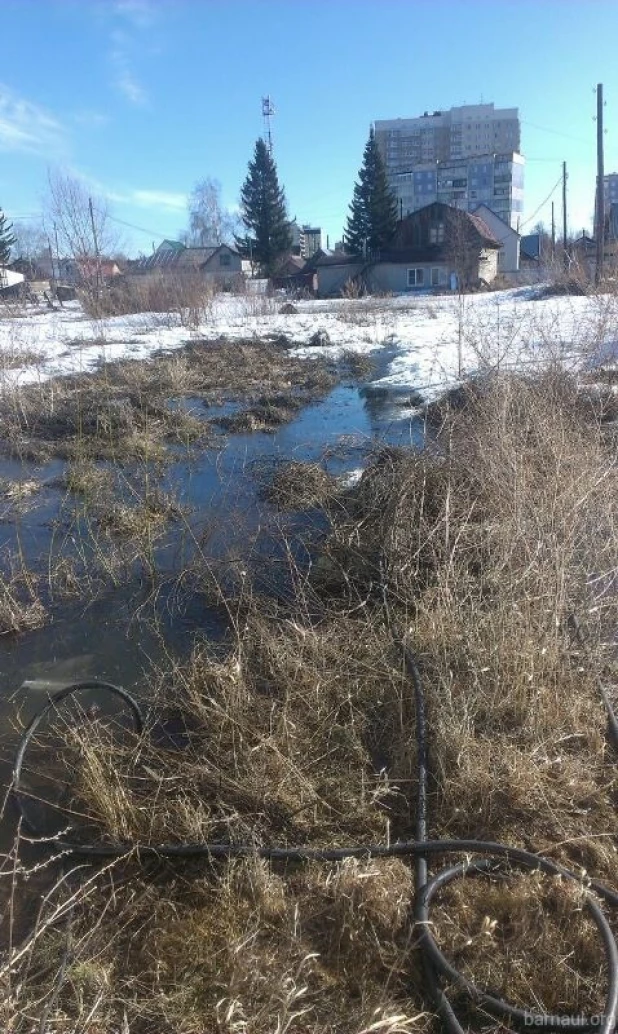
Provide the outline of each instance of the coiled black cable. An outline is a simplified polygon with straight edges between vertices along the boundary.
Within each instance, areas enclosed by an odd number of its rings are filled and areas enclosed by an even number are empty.
[[[389,844],[340,848],[284,847],[226,843],[165,843],[156,845],[133,843],[82,843],[61,837],[52,841],[54,847],[66,854],[95,859],[121,857],[131,852],[143,857],[182,858],[199,857],[222,858],[254,856],[273,861],[302,862],[312,860],[335,862],[350,858],[414,857],[415,863],[415,901],[414,916],[422,952],[427,986],[433,1004],[449,1034],[463,1034],[463,1028],[440,984],[442,977],[466,992],[471,1002],[496,1018],[527,1027],[613,1034],[618,1017],[618,947],[607,918],[592,893],[618,909],[618,893],[595,881],[583,888],[585,907],[597,928],[604,952],[608,977],[604,1008],[599,1017],[591,1018],[573,1015],[551,1016],[521,1009],[475,986],[452,966],[441,951],[430,929],[429,911],[432,900],[441,888],[457,879],[485,873],[503,873],[509,866],[559,876],[581,885],[580,877],[561,865],[522,849],[495,842],[471,839],[427,840],[427,783],[428,761],[425,701],[421,677],[412,652],[404,646],[405,667],[413,685],[416,717],[417,758],[416,840]],[[12,788],[13,796],[24,825],[34,837],[42,837],[42,832],[27,810],[28,795],[21,784],[24,759],[35,732],[47,714],[65,699],[89,690],[97,690],[117,696],[128,707],[135,733],[141,735],[144,725],[141,709],[133,697],[123,689],[108,683],[90,681],[73,684],[53,695],[24,731],[16,754]],[[428,878],[428,857],[442,854],[481,855],[444,869]]]

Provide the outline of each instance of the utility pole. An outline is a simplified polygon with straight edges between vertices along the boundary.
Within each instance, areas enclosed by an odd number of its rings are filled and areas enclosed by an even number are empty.
[[[567,170],[566,161],[563,161],[562,186],[563,218],[563,263],[565,271],[568,271],[569,259],[567,245],[567,191],[566,187],[567,183]]]
[[[59,253],[58,232],[57,226],[54,221],[53,226],[55,243],[56,259],[56,266],[58,273],[58,281],[60,278],[60,257]],[[62,308],[62,302],[60,298],[58,299]],[[52,264],[52,271],[53,269],[53,262]]]
[[[52,284],[56,279],[56,275],[55,275],[53,254],[51,242],[49,235],[47,238],[51,270],[51,274]]]
[[[98,298],[100,289],[101,273],[99,248],[93,209],[92,198],[89,198],[89,210],[92,229],[95,254],[96,268],[96,293]]]
[[[604,153],[603,130],[603,84],[597,84],[597,187],[596,196],[597,200],[596,211],[596,256],[595,283],[599,284],[603,276],[605,225],[604,190]]]
[[[58,272],[58,279],[60,279],[60,259],[58,237],[58,232],[56,223],[54,221],[53,225],[55,244],[56,264],[56,268]]]
[[[399,202],[400,210],[400,221],[404,220],[403,219],[403,200],[400,196]]]

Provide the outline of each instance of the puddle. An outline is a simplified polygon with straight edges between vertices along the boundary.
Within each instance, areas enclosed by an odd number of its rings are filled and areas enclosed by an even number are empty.
[[[170,398],[167,402],[168,408],[173,412],[178,412],[205,420],[234,415],[245,406],[242,402],[234,401],[225,401],[218,404],[208,404],[202,397],[189,395]]]
[[[187,658],[197,635],[219,640],[226,633],[224,617],[193,593],[180,594],[176,578],[198,551],[215,565],[233,557],[238,565],[250,550],[261,571],[259,589],[271,592],[284,591],[277,558],[281,544],[273,530],[274,509],[260,497],[260,467],[290,459],[321,462],[335,477],[358,477],[366,456],[377,441],[422,447],[423,423],[405,404],[411,400],[371,393],[364,397],[356,386],[340,384],[325,399],[301,409],[293,421],[269,433],[231,434],[193,458],[183,454],[166,469],[161,485],[163,492],[174,492],[189,516],[169,526],[156,554],[163,581],[158,585],[156,602],[157,632],[145,615],[154,613],[147,591],[137,579],[85,606],[80,601],[54,608],[50,625],[16,636],[0,637],[0,726],[3,730],[0,777],[6,784],[18,733],[11,718],[20,704],[22,720],[27,720],[56,685],[90,677],[110,681],[143,694],[150,663],[169,667],[168,657]],[[65,465],[58,460],[40,467],[12,462],[0,464],[0,477],[19,479],[36,478],[43,483],[35,506],[10,523],[0,524],[0,560],[18,549],[31,566],[39,560],[43,571],[66,493],[57,483]],[[306,562],[313,536],[323,528],[323,518],[317,513],[277,515],[291,537],[293,550],[301,563]],[[238,411],[239,405],[205,406],[200,398],[172,399],[169,404],[206,419]],[[0,826],[0,849],[8,846]],[[20,690],[25,680],[31,686]]]

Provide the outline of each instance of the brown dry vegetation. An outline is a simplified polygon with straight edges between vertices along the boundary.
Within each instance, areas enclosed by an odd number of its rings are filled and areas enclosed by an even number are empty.
[[[297,581],[298,599],[284,611],[248,592],[228,603],[236,628],[226,655],[199,646],[189,664],[159,675],[155,704],[184,728],[182,750],[147,735],[136,749],[115,747],[91,725],[74,738],[74,805],[104,837],[144,841],[219,840],[255,844],[350,845],[414,836],[415,724],[410,689],[390,624],[405,635],[423,667],[430,729],[430,836],[493,839],[539,851],[615,885],[616,778],[595,677],[615,682],[616,575],[618,560],[616,443],[611,431],[579,402],[571,380],[555,371],[535,382],[515,377],[495,379],[457,410],[445,411],[437,445],[421,453],[383,449],[355,488],[327,505],[332,525],[320,559]],[[64,930],[44,928],[10,974],[4,973],[4,1029],[24,1032],[50,1001],[50,1030],[171,1034],[348,1034],[426,1031],[431,1025],[412,916],[413,874],[402,860],[273,865],[250,859],[141,867],[133,860],[108,868],[83,890],[73,920],[70,955],[57,1000],[48,997],[64,955]],[[436,937],[465,974],[527,1009],[599,1013],[606,979],[599,947],[582,912],[582,888],[543,876],[514,874],[505,882],[494,877],[465,881],[442,894],[432,915]],[[577,613],[590,632],[587,651],[572,641],[567,619]]]
[[[135,313],[163,313],[179,320],[181,326],[196,327],[208,317],[215,295],[200,275],[187,272],[174,276],[167,271],[143,276],[122,276],[103,291],[84,291],[80,293],[80,300],[87,315],[96,319]]]
[[[313,462],[287,461],[276,465],[267,478],[261,490],[262,497],[282,509],[300,509],[317,506],[336,494],[337,486],[336,479],[325,470],[321,464]]]
[[[231,399],[248,402],[268,427],[291,419],[301,404],[325,394],[336,381],[334,368],[322,360],[293,359],[285,350],[258,341],[230,342],[223,340],[215,342],[194,342],[181,351],[149,360],[128,360],[104,366],[100,372],[50,380],[40,384],[24,386],[0,397],[0,437],[4,452],[21,457],[40,459],[54,455],[69,459],[108,458],[120,461],[165,459],[167,444],[188,444],[209,435],[208,422],[169,404],[169,400],[189,395],[203,399],[207,405]]]

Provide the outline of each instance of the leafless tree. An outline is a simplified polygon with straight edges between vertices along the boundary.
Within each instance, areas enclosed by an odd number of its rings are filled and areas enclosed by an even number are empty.
[[[30,261],[34,261],[48,252],[49,244],[47,235],[42,220],[29,223],[18,221],[13,222],[13,234],[17,238],[12,250],[14,257]]]
[[[233,241],[234,233],[237,228],[237,218],[221,204],[221,185],[216,179],[206,178],[196,184],[189,198],[188,204],[189,218],[189,230],[181,235],[186,244],[203,247],[213,246]]]
[[[50,238],[58,240],[58,249],[62,256],[79,261],[110,253],[118,248],[118,234],[111,228],[108,206],[104,198],[92,196],[82,181],[65,173],[50,170],[48,174],[48,192],[45,217],[45,227]]]

